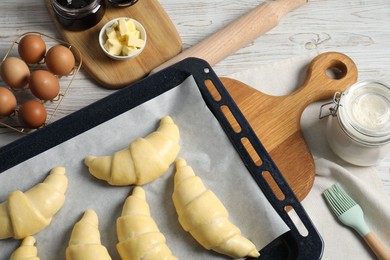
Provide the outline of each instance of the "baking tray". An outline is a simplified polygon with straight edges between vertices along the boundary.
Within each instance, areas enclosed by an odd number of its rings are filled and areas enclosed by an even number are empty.
[[[259,259],[320,259],[323,252],[323,240],[304,209],[251,127],[211,67],[206,61],[195,58],[188,58],[172,66],[108,96],[41,129],[19,139],[5,146],[0,149],[0,173],[16,165],[72,138],[152,99],[178,86],[188,77],[193,77],[207,106],[218,121],[241,158],[244,164],[260,189],[277,213],[287,226],[289,230],[261,249]],[[263,174],[268,172],[284,196],[277,196]],[[262,163],[258,165],[250,155],[247,147],[242,140],[247,140],[260,158]],[[305,232],[296,226],[288,214],[292,209],[304,227]],[[219,97],[215,98],[210,91],[210,84],[219,93]],[[235,122],[229,122],[225,113],[227,107]],[[240,131],[235,128],[238,123]]]

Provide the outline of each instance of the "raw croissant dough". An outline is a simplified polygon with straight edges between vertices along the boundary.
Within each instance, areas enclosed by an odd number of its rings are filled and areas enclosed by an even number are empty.
[[[52,169],[50,173],[43,182],[36,185],[24,193],[20,191],[15,191],[9,194],[7,200],[0,204],[0,239],[12,237],[16,239],[21,239],[39,232],[47,226],[49,225],[54,215],[62,206],[65,200],[65,196],[64,194],[67,188],[67,178],[65,175],[65,168],[61,167],[57,167]]]
[[[174,190],[172,198],[178,215],[180,224],[188,232],[204,247],[235,258],[250,257],[258,257],[259,253],[253,243],[241,235],[239,228],[234,225],[229,221],[227,210],[216,196],[211,190],[206,189],[201,179],[194,173],[192,168],[186,164],[185,159],[179,158],[176,162],[176,172],[174,178]]]
[[[165,242],[166,241],[164,235],[159,230],[155,222],[150,215],[150,209],[148,204],[146,201],[145,191],[140,187],[135,187],[131,196],[127,198],[124,204],[121,217],[117,218],[117,233],[119,242],[117,245],[118,252],[123,260],[178,260],[172,254]]]
[[[84,214],[80,221],[75,224],[70,237],[69,244],[66,250],[66,260],[112,260],[107,250],[101,243],[100,237],[100,233],[98,229],[98,218],[96,213],[92,209],[87,209]]]
[[[36,241],[34,237],[30,236],[24,238],[19,248],[16,249],[12,254],[10,260],[40,260],[40,259],[37,255],[37,249],[34,245]]]
[[[100,157],[90,156],[86,157],[84,161],[89,170],[92,175],[101,180],[105,180],[112,185],[131,185],[129,184],[143,185],[156,179],[166,172],[172,162],[173,163],[179,151],[179,130],[177,126],[173,121],[172,118],[167,116],[161,120],[159,128],[154,132],[150,134],[145,138],[139,138],[134,141],[126,148],[117,152],[112,156],[104,156]]]

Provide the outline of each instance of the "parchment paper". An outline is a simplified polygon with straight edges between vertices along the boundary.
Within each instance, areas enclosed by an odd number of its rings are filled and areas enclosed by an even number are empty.
[[[288,229],[284,223],[275,212],[255,183],[217,121],[205,105],[194,80],[190,77],[178,87],[142,105],[119,116],[0,174],[0,201],[6,200],[8,194],[15,190],[25,191],[43,180],[54,166],[64,166],[67,170],[69,185],[64,206],[55,216],[51,224],[35,236],[37,240],[38,253],[41,260],[58,259],[65,259],[65,252],[73,225],[79,220],[86,209],[91,208],[98,213],[102,244],[106,246],[113,259],[120,259],[115,246],[117,242],[115,221],[120,215],[125,198],[131,193],[133,186],[119,187],[112,186],[91,176],[82,161],[88,155],[110,155],[116,151],[125,147],[137,137],[143,137],[155,130],[161,118],[169,114],[179,126],[181,137],[181,150],[179,156],[183,157],[209,189],[213,190],[229,211],[231,221],[241,228],[242,234],[254,242],[259,250]],[[166,237],[167,243],[174,255],[182,259],[230,259],[223,256],[204,249],[179,225],[172,201],[174,167],[172,165],[168,172],[160,178],[144,186],[153,217],[162,232]],[[21,242],[13,239],[0,240],[1,259],[9,259],[12,252]]]

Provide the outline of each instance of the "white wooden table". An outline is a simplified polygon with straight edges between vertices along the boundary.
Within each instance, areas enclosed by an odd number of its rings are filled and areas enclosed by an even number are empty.
[[[214,66],[214,70],[220,76],[281,60],[306,53],[315,49],[321,51],[336,51],[344,53],[352,58],[357,65],[359,72],[359,80],[372,79],[390,83],[390,0],[361,0],[357,1],[329,0],[310,0],[308,4],[288,14],[276,28],[257,39],[250,44]],[[263,1],[240,1],[226,0],[202,1],[188,0],[184,1],[172,0],[160,0],[163,6],[176,26],[182,39],[184,49],[195,44],[253,8]],[[60,35],[53,24],[43,0],[26,1],[20,0],[2,0],[0,10],[0,52],[3,57],[13,40],[21,34],[28,31],[38,31],[60,39]],[[69,92],[63,102],[57,117],[61,117],[79,109],[113,92],[100,87],[81,69]],[[383,182],[390,195],[390,161],[382,163],[378,168],[381,174]]]

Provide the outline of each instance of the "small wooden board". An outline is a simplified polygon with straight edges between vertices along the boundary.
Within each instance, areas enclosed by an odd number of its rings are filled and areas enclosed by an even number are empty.
[[[83,68],[101,85],[106,88],[117,89],[124,87],[144,77],[149,74],[151,70],[180,53],[182,49],[182,43],[179,35],[174,25],[165,11],[160,4],[158,0],[145,0],[139,1],[132,6],[123,8],[115,8],[106,2],[106,11],[101,21],[93,27],[82,31],[70,31],[63,27],[57,20],[50,0],[45,0],[50,14],[59,32],[65,40],[75,47],[81,52]],[[119,17],[130,17],[142,23],[146,30],[147,34],[147,43],[145,48],[141,54],[132,60],[124,61],[119,61],[108,58],[100,48],[98,40],[99,31],[104,24],[110,20]]]

